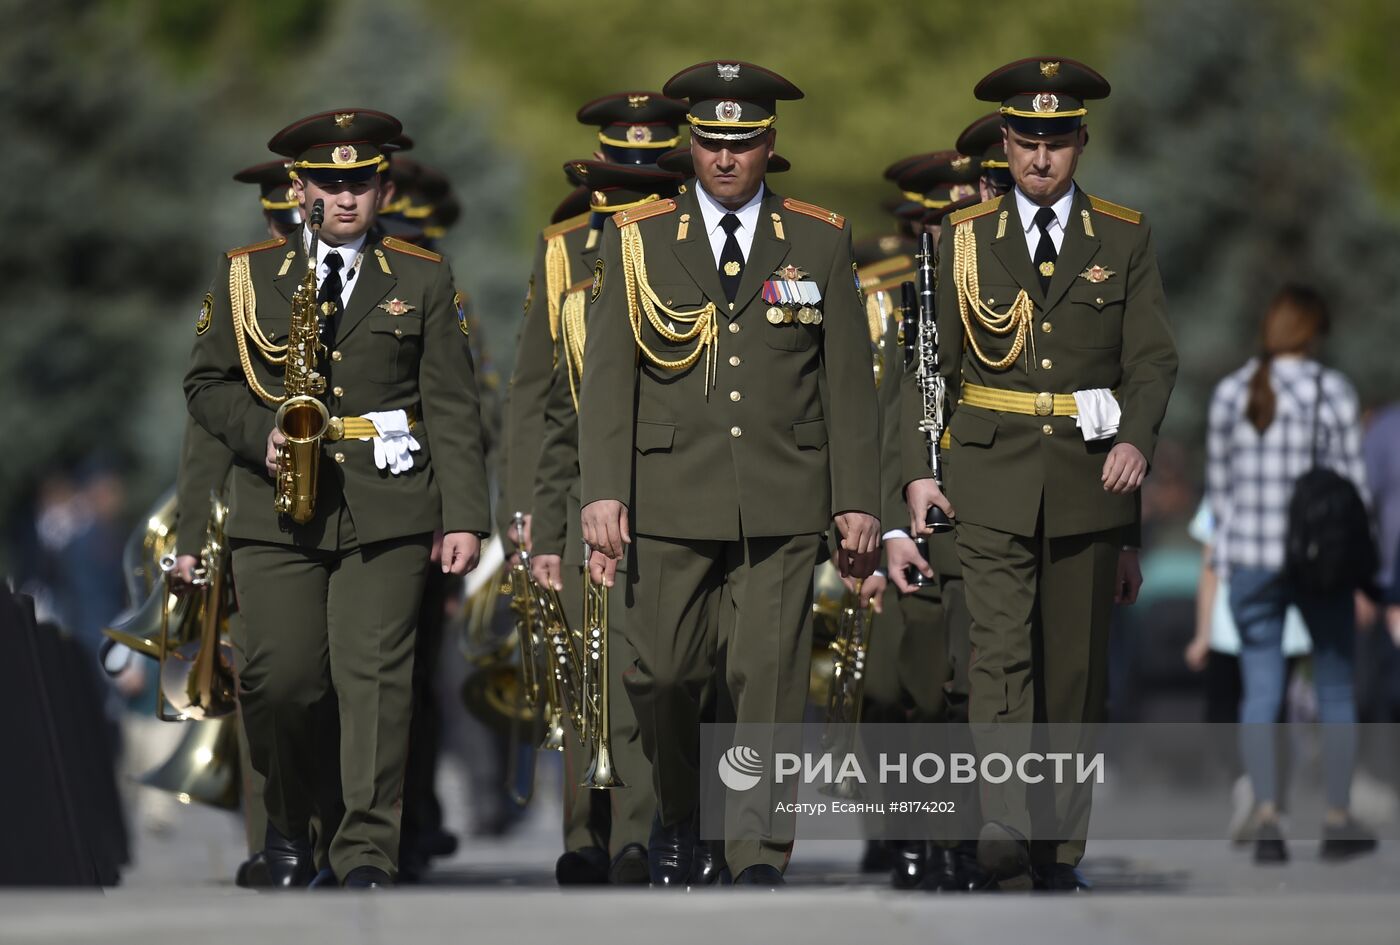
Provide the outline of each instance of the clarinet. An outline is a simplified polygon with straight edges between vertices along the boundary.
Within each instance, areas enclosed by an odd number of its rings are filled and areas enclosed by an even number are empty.
[[[935,305],[932,237],[926,230],[920,236],[917,256],[916,288],[918,299],[918,315],[916,383],[921,395],[921,415],[918,428],[927,438],[932,478],[942,488],[940,441],[944,427],[946,383],[939,371],[939,343]],[[949,531],[954,525],[938,506],[930,506],[924,523],[935,532]]]

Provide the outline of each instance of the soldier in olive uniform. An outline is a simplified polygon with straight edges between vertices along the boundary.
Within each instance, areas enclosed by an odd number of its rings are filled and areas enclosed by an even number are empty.
[[[545,411],[545,431],[532,506],[534,513],[532,528],[533,563],[535,579],[560,591],[571,626],[582,626],[584,559],[579,514],[577,396],[581,381],[591,273],[569,290],[561,302],[559,350]],[[587,792],[582,798],[592,809],[583,824],[590,833],[587,846],[578,845],[583,838],[565,837],[576,858],[597,858],[599,851],[610,859],[597,864],[611,883],[621,885],[648,883],[647,843],[655,807],[650,767],[642,748],[636,721],[621,675],[637,658],[621,628],[626,615],[623,594],[609,594],[610,737],[612,753],[626,788]],[[606,214],[677,194],[684,179],[678,174],[640,166],[576,161],[572,172],[585,182],[593,196],[592,212]],[[566,744],[566,789],[579,781],[589,761],[588,747],[571,738]]]
[[[310,231],[229,252],[204,303],[185,387],[192,416],[234,452],[228,533],[248,645],[241,694],[254,766],[265,775],[269,825],[264,852],[271,874],[305,881],[311,872],[308,832],[317,780],[319,717],[335,699],[341,735],[338,756],[345,813],[330,847],[330,865],[343,885],[363,887],[392,883],[400,844],[398,809],[407,742],[415,623],[435,528],[443,529],[441,568],[459,575],[471,569],[490,525],[476,387],[465,316],[448,267],[433,253],[372,233],[386,165],[380,146],[401,130],[398,121],[380,112],[348,108],[312,116],[279,131],[268,146],[291,159],[303,212],[323,200],[325,213],[313,266],[326,355],[315,365],[327,382],[322,397],[332,419],[321,443],[314,513],[301,525],[275,509],[277,452],[285,439],[275,425],[275,406],[281,394],[292,298],[307,272]]]
[[[1006,194],[1013,186],[1003,135],[1003,118],[1000,112],[993,112],[983,116],[970,124],[959,136],[955,146],[959,152],[980,161],[982,173],[978,183],[982,199],[986,200]]]
[[[685,104],[655,92],[621,92],[597,98],[578,109],[578,122],[598,128],[597,161],[570,161],[563,170],[589,201],[580,212],[545,227],[537,243],[508,394],[504,474],[498,514],[499,526],[514,543],[532,549],[533,497],[544,434],[544,418],[549,389],[562,356],[560,341],[562,300],[571,286],[590,276],[601,249],[601,233],[609,215],[651,194],[626,195],[592,187],[586,179],[590,165],[604,162],[646,168],[678,143]],[[556,879],[564,885],[602,883],[609,880],[609,804],[571,779],[565,786],[564,817],[565,850],[556,863]],[[566,726],[566,771],[581,773],[588,759]],[[578,619],[582,608],[582,586],[568,587],[576,580],[571,573],[565,581],[567,600],[578,607],[570,616]],[[513,516],[524,511],[525,535],[514,535]],[[668,173],[660,179],[662,188],[674,187],[674,176]],[[613,851],[616,857],[630,838]],[[624,863],[622,878],[630,874]]]
[[[628,548],[626,631],[639,655],[626,677],[657,787],[658,813],[649,845],[654,884],[679,886],[688,880],[696,838],[700,714],[705,690],[717,682],[725,686],[738,724],[800,721],[808,687],[812,577],[823,535],[834,523],[842,538],[836,557],[841,572],[868,576],[878,554],[879,483],[867,466],[878,453],[878,420],[865,319],[844,219],[838,213],[771,193],[762,178],[773,148],[777,101],[802,97],[796,86],[768,70],[744,62],[705,62],[673,76],[664,91],[688,99],[696,182],[684,195],[613,215],[595,274],[579,418],[584,538],[594,550],[590,577],[611,584],[612,570]],[[793,839],[793,818],[772,813],[778,785],[769,783],[734,799],[726,814],[725,857],[737,884],[779,886]],[[720,623],[726,624],[725,679],[715,681]]]
[[[930,477],[926,446],[917,432],[918,396],[906,374],[902,454],[911,521],[921,530],[930,504],[954,517],[971,624],[970,719],[979,732],[997,738],[995,723],[1096,722],[1104,719],[1109,619],[1114,602],[1135,597],[1133,557],[1122,552],[1137,522],[1137,498],[1174,382],[1177,357],[1148,228],[1140,213],[1086,195],[1074,185],[1074,170],[1085,142],[1084,101],[1108,96],[1108,82],[1084,65],[1065,59],[1025,59],[998,70],[976,86],[979,99],[1001,102],[1013,192],[952,214],[943,223],[938,286],[941,371],[957,404],[950,421],[945,495]],[[1053,824],[1032,834],[1025,787],[1014,780],[983,792],[985,822],[978,840],[978,860],[1003,887],[1028,887],[1033,854],[1046,886],[1063,889],[1087,888],[1076,866],[1083,854],[1090,799],[1087,791],[1055,789]]]

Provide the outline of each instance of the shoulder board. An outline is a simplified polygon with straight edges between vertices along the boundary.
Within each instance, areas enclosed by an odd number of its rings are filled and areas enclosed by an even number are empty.
[[[877,280],[893,272],[914,268],[914,261],[909,255],[899,255],[871,263],[859,269],[858,273],[863,283]]]
[[[556,236],[567,233],[585,226],[588,222],[592,212],[589,211],[548,226],[542,232],[542,237],[547,240]]]
[[[962,223],[994,212],[1000,205],[1002,198],[997,197],[952,213],[946,218],[953,227]]]
[[[1135,225],[1140,224],[1142,216],[1141,212],[1112,203],[1090,195],[1088,199],[1092,208],[1096,211]]]
[[[644,204],[638,207],[620,211],[612,215],[611,220],[618,228],[650,218],[672,212],[677,208],[677,203],[672,198],[665,198]]]
[[[279,237],[234,249],[227,252],[227,257],[231,259],[240,255],[245,255],[286,245],[287,239]]]
[[[784,208],[799,213],[821,220],[840,230],[844,227],[845,217],[817,205],[789,198],[784,198],[783,203]]]
[[[565,290],[566,294],[570,294],[590,289],[593,283],[593,278],[590,274],[589,278],[584,279],[577,282],[570,286]]]
[[[381,244],[384,248],[393,250],[403,254],[413,256],[437,263],[442,262],[442,255],[395,238],[386,236],[381,240]]]
[[[870,293],[889,290],[903,283],[916,281],[916,269],[908,268],[868,280],[862,277],[862,287],[865,292]]]

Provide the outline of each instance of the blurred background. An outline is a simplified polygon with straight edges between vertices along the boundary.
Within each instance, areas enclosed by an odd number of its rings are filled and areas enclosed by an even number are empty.
[[[1201,549],[1185,533],[1202,495],[1205,408],[1213,385],[1250,355],[1265,302],[1285,280],[1313,282],[1330,299],[1336,323],[1324,359],[1347,372],[1368,410],[1400,398],[1394,351],[1400,321],[1400,61],[1393,53],[1400,6],[1388,0],[1215,0],[1050,2],[919,0],[708,0],[701,6],[625,0],[590,6],[554,0],[461,3],[450,0],[0,0],[0,126],[7,130],[0,216],[12,233],[0,251],[0,427],[9,433],[0,467],[0,572],[37,597],[42,616],[92,640],[123,605],[120,547],[156,497],[173,481],[185,410],[180,384],[196,318],[219,252],[266,236],[249,188],[230,180],[235,169],[272,158],[264,143],[285,124],[315,110],[371,106],[397,115],[417,144],[412,157],[447,172],[465,212],[441,243],[479,318],[487,357],[508,377],[534,237],[568,189],[560,164],[593,151],[595,133],[573,121],[579,104],[615,90],[657,90],[679,68],[715,56],[757,61],[793,79],[808,97],[783,108],[778,147],[795,167],[776,182],[781,191],[846,213],[861,239],[894,229],[879,204],[896,193],[880,172],[906,154],[951,147],[960,129],[990,108],[970,95],[980,76],[1015,57],[1046,54],[1081,59],[1106,74],[1115,93],[1092,109],[1079,183],[1090,192],[1144,211],[1151,222],[1183,365],[1144,502],[1147,588],[1117,641],[1117,717],[1196,717],[1194,710],[1163,708],[1195,697],[1181,654],[1191,634]]]

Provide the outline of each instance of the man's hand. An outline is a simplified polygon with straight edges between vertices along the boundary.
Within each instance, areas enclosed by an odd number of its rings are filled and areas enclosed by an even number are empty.
[[[177,594],[182,594],[192,589],[195,585],[196,572],[200,564],[200,559],[193,555],[179,555],[176,559],[174,568],[170,573],[172,588]]]
[[[552,554],[542,554],[531,557],[531,574],[538,583],[545,587],[559,591],[563,589],[561,574],[562,559],[560,555]]]
[[[271,478],[276,479],[277,471],[277,457],[278,447],[285,443],[286,438],[275,426],[268,435],[265,459],[265,468]]]
[[[432,544],[430,551],[430,563],[439,563],[442,558],[443,539],[444,533],[442,529],[436,529],[433,534]]]
[[[1395,604],[1387,607],[1386,612],[1386,622],[1389,633],[1395,646],[1400,647],[1400,604]]]
[[[1185,650],[1184,657],[1187,667],[1194,672],[1200,672],[1204,670],[1207,664],[1209,649],[1209,637],[1194,637]]]
[[[910,537],[892,537],[885,541],[886,562],[890,579],[901,593],[910,594],[918,589],[908,582],[906,567],[912,566],[927,578],[931,579],[935,576],[935,572],[919,551],[916,542]]]
[[[614,586],[617,565],[619,559],[612,558],[597,550],[591,550],[588,566],[590,580],[594,584],[610,588]]]
[[[1140,566],[1138,549],[1125,549],[1121,551],[1118,559],[1115,589],[1115,603],[1129,605],[1136,603],[1143,581]]]
[[[506,531],[506,538],[518,548],[522,548],[528,552],[532,551],[532,514],[526,513],[522,515],[523,525],[523,534],[518,534],[513,517]]]
[[[849,592],[855,593],[857,583],[861,584],[858,601],[860,608],[873,607],[876,614],[883,614],[883,594],[887,585],[886,577],[882,574],[872,572],[870,576],[859,582],[856,578],[843,578],[843,582]]]
[[[1148,464],[1142,453],[1133,445],[1126,443],[1119,443],[1113,447],[1106,458],[1101,478],[1105,490],[1114,494],[1124,495],[1133,493],[1141,486],[1147,473]]]
[[[840,547],[836,563],[842,577],[853,576],[857,578],[867,578],[879,563],[879,520],[874,516],[860,512],[845,512],[835,516],[835,524],[841,537]]]
[[[627,508],[622,502],[610,499],[602,499],[590,503],[584,507],[581,514],[583,539],[596,552],[600,552],[615,561],[621,558],[626,544],[631,542]]]
[[[929,508],[937,505],[951,521],[956,518],[954,509],[935,481],[931,478],[912,480],[905,488],[905,496],[910,515],[910,536],[926,536],[932,534],[932,529],[927,526],[926,519]]]
[[[464,575],[474,569],[479,561],[480,547],[480,538],[471,532],[449,532],[443,535],[441,554],[442,570],[444,574]]]

